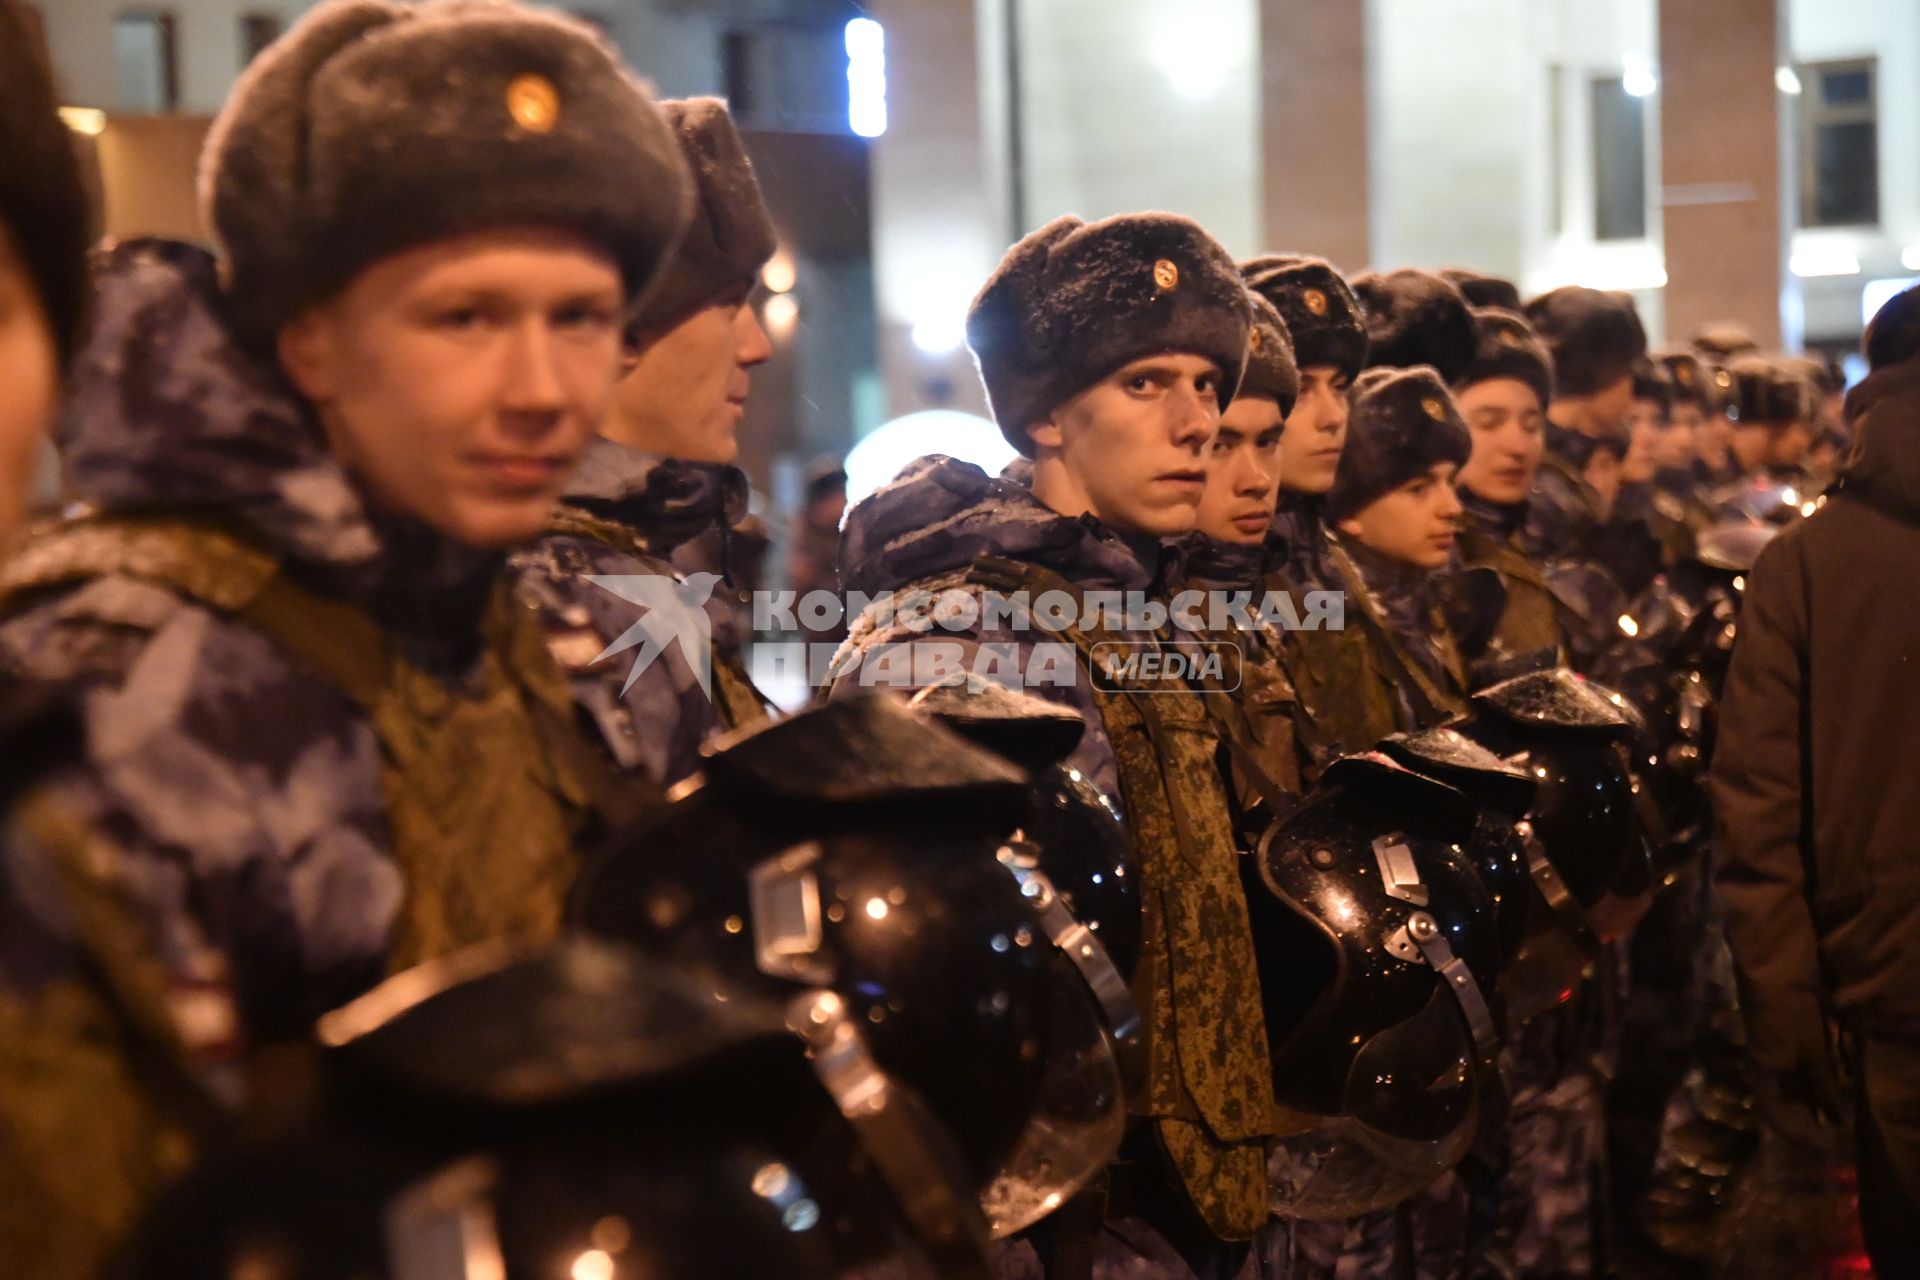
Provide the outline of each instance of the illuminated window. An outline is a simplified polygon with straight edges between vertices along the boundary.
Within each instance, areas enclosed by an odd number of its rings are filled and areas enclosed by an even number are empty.
[[[1877,226],[1880,220],[1878,178],[1877,61],[1869,59],[1803,65],[1797,78],[1803,90],[1794,100],[1800,117],[1800,202],[1801,226]]]
[[[174,111],[179,103],[175,20],[171,13],[148,12],[124,14],[114,20],[113,38],[119,106],[132,114],[162,114]]]
[[[1594,234],[1597,240],[1641,239],[1647,235],[1647,201],[1646,92],[1629,92],[1629,88],[1646,90],[1646,85],[1628,85],[1623,77],[1601,77],[1591,81],[1591,123],[1593,144]]]

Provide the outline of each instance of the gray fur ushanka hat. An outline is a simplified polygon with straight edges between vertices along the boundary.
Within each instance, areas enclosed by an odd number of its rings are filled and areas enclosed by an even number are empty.
[[[1473,359],[1465,372],[1453,380],[1453,387],[1460,389],[1479,383],[1504,378],[1517,380],[1529,386],[1537,395],[1543,411],[1551,401],[1553,388],[1552,357],[1520,314],[1498,307],[1482,307],[1473,312],[1477,339]]]
[[[397,251],[472,232],[518,226],[557,227],[604,247],[618,264],[630,298],[639,296],[687,222],[689,185],[679,147],[648,95],[594,30],[566,16],[501,0],[435,0],[413,7],[382,0],[329,0],[312,10],[243,74],[209,134],[198,179],[203,213],[214,233],[231,301],[244,336],[264,340],[303,308],[333,295],[364,268]]]
[[[661,102],[662,112],[683,149],[695,192],[692,220],[630,322],[630,330],[667,328],[708,305],[749,291],[776,248],[775,233],[759,187],[726,103],[714,97]]]
[[[1354,385],[1347,441],[1326,506],[1327,519],[1338,521],[1356,514],[1378,498],[1427,473],[1434,466],[1445,463],[1463,467],[1472,452],[1472,438],[1447,387],[1433,368],[1424,366],[1407,369],[1376,368],[1367,370]]]
[[[1283,418],[1291,413],[1299,392],[1299,375],[1290,335],[1284,322],[1272,304],[1260,294],[1248,289],[1253,318],[1249,333],[1246,366],[1236,397],[1261,397],[1278,402]]]
[[[1606,292],[1578,286],[1562,286],[1528,301],[1524,313],[1552,356],[1557,389],[1565,396],[1591,396],[1631,376],[1635,364],[1647,354],[1647,339],[1631,295],[1618,292]]]
[[[1477,310],[1485,308],[1498,308],[1518,313],[1522,311],[1522,302],[1517,286],[1510,280],[1460,268],[1447,268],[1438,273],[1456,287],[1471,306]]]
[[[1138,358],[1179,352],[1209,358],[1221,371],[1220,404],[1224,407],[1238,388],[1248,351],[1250,304],[1230,256],[1198,223],[1173,214],[1136,214],[1089,223],[1071,215],[1057,219],[1016,242],[972,302],[965,330],[997,424],[1014,448],[1030,457],[1035,449],[1026,429],[1046,419],[1059,405]]]
[[[1367,364],[1371,367],[1412,368],[1424,365],[1433,367],[1445,381],[1454,381],[1470,366],[1476,350],[1477,332],[1470,306],[1458,288],[1439,274],[1405,267],[1385,274],[1367,273],[1355,278],[1352,285],[1363,309],[1369,337]]]
[[[1334,367],[1353,380],[1366,362],[1368,339],[1365,321],[1352,289],[1331,265],[1321,259],[1294,255],[1267,255],[1242,262],[1240,270],[1249,287],[1272,303],[1284,322],[1292,341],[1297,368]]]

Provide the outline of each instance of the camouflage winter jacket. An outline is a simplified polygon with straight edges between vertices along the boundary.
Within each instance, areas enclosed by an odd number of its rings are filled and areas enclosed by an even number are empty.
[[[0,1269],[57,1280],[90,1279],[158,1187],[185,1166],[202,1116],[217,1110],[218,1049],[229,1006],[170,980],[153,924],[88,816],[101,808],[80,765],[79,707],[67,696],[0,676]],[[181,1042],[193,1034],[207,1075],[200,1079]]]
[[[1277,538],[1255,545],[1228,544],[1195,533],[1178,542],[1178,588],[1248,598],[1250,626],[1232,625],[1222,633],[1208,633],[1208,640],[1232,644],[1239,654],[1238,669],[1226,682],[1228,716],[1222,732],[1239,746],[1226,770],[1233,781],[1237,812],[1255,817],[1268,786],[1294,796],[1302,791],[1303,762],[1298,737],[1299,701],[1286,670],[1284,651],[1285,632],[1280,622],[1263,623],[1260,595],[1284,548]],[[1259,833],[1241,822],[1243,835]]]
[[[1310,784],[1339,756],[1368,749],[1399,728],[1394,689],[1370,640],[1354,586],[1341,567],[1333,539],[1323,520],[1323,501],[1317,497],[1283,492],[1272,528],[1279,555],[1269,555],[1263,590],[1288,594],[1304,622],[1312,613],[1316,597],[1323,606],[1337,600],[1338,609],[1323,608],[1320,620],[1284,634],[1281,658],[1301,711],[1297,730],[1304,781]]]
[[[115,837],[119,874],[148,924],[169,983],[232,1000],[234,1053],[266,1040],[303,1037],[314,1016],[363,991],[390,968],[487,938],[538,941],[556,930],[586,796],[556,751],[591,754],[542,645],[504,589],[501,557],[461,548],[420,526],[378,514],[326,449],[313,415],[274,367],[244,351],[225,328],[212,258],[191,246],[151,241],[120,244],[100,262],[95,331],[75,370],[70,404],[57,433],[68,488],[95,516],[37,538],[7,566],[0,662],[32,680],[70,682],[84,691],[84,766],[93,794],[83,820]],[[301,603],[274,625],[254,608],[268,601]]]
[[[589,446],[546,536],[511,560],[518,591],[536,610],[556,664],[567,673],[575,700],[619,765],[670,786],[698,769],[701,745],[718,733],[761,719],[766,713],[745,672],[740,618],[716,590],[724,581],[714,573],[679,574],[670,562],[675,550],[697,536],[733,525],[746,512],[747,478],[735,467],[665,459],[601,437]],[[641,621],[657,612],[657,632]]]
[[[1455,564],[1447,582],[1447,612],[1464,660],[1494,668],[1504,663],[1544,656],[1550,666],[1564,660],[1563,607],[1539,568],[1520,547],[1519,534],[1526,518],[1527,504],[1497,505],[1463,493],[1465,512],[1456,547]],[[1498,591],[1484,589],[1490,582]]]
[[[877,603],[863,609],[841,651],[837,689],[932,683],[958,667],[984,676],[1021,677],[1025,691],[1075,707],[1088,729],[1071,763],[1119,802],[1141,876],[1143,953],[1132,982],[1148,1028],[1148,1081],[1130,1103],[1135,1114],[1149,1119],[1168,1164],[1167,1189],[1180,1188],[1202,1222],[1222,1239],[1249,1239],[1268,1219],[1264,1152],[1274,1115],[1264,1018],[1226,791],[1219,769],[1220,732],[1204,690],[1169,679],[1148,684],[1143,667],[1108,667],[1099,653],[1163,655],[1177,648],[1144,618],[1126,618],[1125,591],[1158,596],[1160,545],[1123,539],[1096,519],[1056,514],[1020,484],[946,457],[922,458],[849,513],[843,534],[840,579],[851,594],[895,593],[892,613]],[[993,601],[1019,602],[1024,596],[1033,620],[989,616]],[[912,614],[909,592],[939,605]],[[1098,593],[1112,593],[1098,620],[1090,616]],[[1049,623],[1050,600],[1070,615]]]
[[[1394,688],[1402,729],[1409,732],[1437,725],[1465,710],[1465,677],[1443,606],[1444,575],[1439,571],[1421,569],[1389,560],[1358,541],[1340,540],[1334,546],[1353,585],[1359,621],[1375,651],[1379,665]]]

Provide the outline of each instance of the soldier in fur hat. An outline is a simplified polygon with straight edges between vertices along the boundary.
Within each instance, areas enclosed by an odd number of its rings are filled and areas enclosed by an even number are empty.
[[[215,123],[202,158],[202,199],[218,252],[151,239],[114,245],[96,265],[94,326],[79,350],[57,439],[68,485],[88,513],[37,533],[0,578],[0,664],[80,689],[86,807],[72,817],[114,838],[76,863],[40,867],[34,890],[6,903],[10,957],[0,1006],[40,997],[45,976],[73,963],[111,976],[121,1016],[90,1018],[70,1002],[28,1025],[30,1115],[162,1116],[148,1135],[179,1162],[223,1123],[265,1046],[306,1040],[313,1018],[399,968],[476,942],[533,945],[555,936],[579,847],[653,795],[599,769],[529,612],[513,601],[503,570],[507,550],[540,532],[614,390],[622,313],[644,290],[687,219],[685,164],[655,106],[602,39],[574,19],[495,0],[329,0],[252,63]],[[70,1164],[104,1150],[49,1131],[45,1148],[6,1147],[0,1163],[49,1157],[28,1180],[81,1194],[87,1241],[103,1248],[153,1188],[150,1180],[100,1190]],[[150,1096],[111,1066],[168,1063]]]
[[[754,369],[772,352],[749,298],[775,248],[774,232],[750,164],[725,104],[714,98],[662,103],[693,180],[695,216],[638,309],[623,327],[622,374],[596,438],[590,442],[543,539],[514,559],[522,593],[537,609],[555,659],[567,673],[577,702],[618,764],[670,785],[694,771],[702,744],[718,733],[765,719],[765,708],[744,667],[739,619],[726,602],[727,581],[678,574],[672,562],[675,550],[707,535],[725,540],[747,513],[748,480],[733,463],[738,450],[736,433]],[[691,652],[678,643],[661,646],[650,661],[622,657],[616,647],[648,608],[595,581],[652,579],[662,591],[705,598],[687,604],[705,614],[710,642]]]

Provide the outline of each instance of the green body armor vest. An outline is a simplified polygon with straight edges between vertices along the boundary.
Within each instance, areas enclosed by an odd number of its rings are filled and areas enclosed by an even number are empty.
[[[1249,1239],[1269,1220],[1264,1141],[1274,1131],[1271,1071],[1253,943],[1224,787],[1218,768],[1219,735],[1204,698],[1138,686],[1109,691],[1094,684],[1095,702],[1116,760],[1123,806],[1142,878],[1142,957],[1132,985],[1148,1026],[1149,1079],[1143,1095],[1132,1100],[1133,1112],[1149,1118],[1183,1188],[1206,1225],[1223,1239]],[[997,591],[1083,595],[1064,578],[1036,566],[986,556],[975,563],[967,581]],[[1090,672],[1095,643],[1133,644],[1138,638],[1070,627],[1057,635],[1074,643]]]
[[[1340,755],[1367,750],[1400,728],[1393,687],[1383,670],[1366,632],[1359,592],[1347,588],[1343,628],[1291,629],[1283,637],[1278,655],[1300,705],[1299,738],[1305,783],[1314,783],[1327,764]],[[1263,590],[1287,594],[1299,613],[1303,595],[1282,575],[1275,573],[1262,584]]]
[[[1542,574],[1513,541],[1469,524],[1459,535],[1460,560],[1466,567],[1492,569],[1505,589],[1505,602],[1488,646],[1488,657],[1505,658],[1551,649],[1564,660],[1563,608]]]
[[[711,690],[723,730],[728,731],[766,722],[770,717],[767,701],[753,683],[739,655],[713,646],[710,653]],[[548,535],[580,537],[635,557],[666,563],[668,558],[655,553],[641,533],[619,522],[604,519],[576,507],[561,505],[549,520]]]
[[[1465,671],[1443,613],[1436,605],[1428,620],[1447,680],[1437,680],[1408,653],[1402,639],[1363,584],[1363,576],[1349,554],[1337,542],[1331,545],[1331,560],[1352,587],[1348,600],[1358,602],[1360,628],[1374,652],[1378,671],[1404,694],[1418,724],[1408,725],[1395,724],[1395,730],[1433,727],[1463,713],[1467,709]],[[1377,740],[1350,749],[1367,751]]]
[[[275,558],[222,529],[183,517],[106,517],[65,522],[38,533],[0,575],[0,612],[15,612],[41,593],[105,576],[122,575],[155,584],[255,629],[337,689],[366,718],[379,741],[390,845],[407,887],[387,962],[393,972],[481,941],[538,947],[558,934],[582,828],[594,820],[618,830],[658,798],[645,784],[614,774],[577,728],[571,697],[532,616],[501,583],[483,622],[485,642],[474,676],[454,687],[406,660],[375,620],[345,601],[310,590],[286,575]]]

